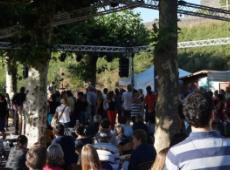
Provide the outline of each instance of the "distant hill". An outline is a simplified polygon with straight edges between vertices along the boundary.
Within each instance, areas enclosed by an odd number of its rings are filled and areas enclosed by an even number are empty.
[[[202,25],[208,23],[215,23],[220,21],[208,19],[199,17],[191,16],[185,16],[185,17],[181,19],[182,20],[178,22],[178,26],[181,27],[190,27]],[[203,5],[213,7],[220,8],[220,1],[222,0],[201,0],[201,5]],[[146,22],[145,25],[148,29],[152,29],[152,24],[155,22],[157,22],[157,20],[153,22]],[[190,1],[188,0],[187,0],[188,2]]]
[[[220,5],[220,0],[201,0],[201,5],[204,5],[212,7],[219,7]]]

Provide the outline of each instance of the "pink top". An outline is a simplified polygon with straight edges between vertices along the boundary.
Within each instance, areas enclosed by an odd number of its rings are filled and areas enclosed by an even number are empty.
[[[43,168],[43,170],[63,170],[63,168],[59,167],[53,167],[49,165],[46,164]]]

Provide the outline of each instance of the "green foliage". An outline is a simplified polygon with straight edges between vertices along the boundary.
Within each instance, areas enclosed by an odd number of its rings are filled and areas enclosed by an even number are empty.
[[[225,37],[229,37],[230,35],[230,23],[226,22],[214,22],[212,23],[206,23],[202,24],[199,26],[189,27],[185,27],[181,28],[181,32],[179,35],[179,42],[182,41],[199,40],[204,39],[208,39]]]
[[[137,54],[136,54],[134,58],[134,69],[135,73],[138,73],[144,71],[144,70],[152,65],[153,65],[153,54],[149,52],[141,52]]]
[[[230,61],[229,63],[230,55],[230,49],[229,45],[224,45],[226,46],[213,46],[198,48],[187,49],[183,49],[179,50],[178,54],[178,58],[179,66],[186,70],[190,71],[191,72],[198,71],[202,69],[225,70],[230,69]],[[194,27],[182,28],[181,34],[179,36],[179,41],[185,41],[198,40],[215,38],[228,37],[230,36],[230,25],[229,23],[221,22],[222,23],[218,22],[214,23],[206,23],[202,25]]]

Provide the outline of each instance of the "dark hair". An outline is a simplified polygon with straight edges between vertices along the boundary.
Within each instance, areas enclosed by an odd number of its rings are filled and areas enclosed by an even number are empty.
[[[54,144],[50,145],[47,149],[47,164],[52,166],[54,167],[58,166],[62,166],[64,163],[64,154],[62,149],[60,145],[58,144]]]
[[[54,128],[54,130],[55,134],[60,135],[64,135],[64,126],[60,123],[58,123]]]
[[[31,147],[27,153],[26,158],[26,164],[29,168],[36,169],[42,169],[44,166],[46,162],[46,157],[47,155],[46,148],[40,145],[35,145]]]
[[[189,124],[195,127],[207,127],[209,124],[211,118],[212,108],[212,102],[210,98],[209,98],[207,94],[200,91],[197,91],[193,93],[186,98],[183,105],[183,110],[185,117]]]
[[[20,145],[26,145],[28,143],[28,139],[25,135],[21,135],[19,136],[18,136],[17,140],[17,144]]]
[[[104,129],[109,129],[110,125],[110,123],[108,119],[104,119],[100,122],[100,126]]]
[[[146,89],[146,90],[148,93],[151,92],[151,86],[147,86]]]
[[[135,130],[133,135],[136,139],[140,140],[142,144],[143,144],[147,143],[148,137],[147,138],[147,134],[144,130],[140,129],[136,129],[138,130]]]
[[[107,94],[108,93],[108,89],[106,88],[104,88],[103,91],[104,94]]]
[[[133,88],[131,84],[130,84],[128,86],[127,84],[127,89],[130,93],[133,89]]]
[[[86,136],[86,129],[84,125],[80,125],[76,130],[76,133],[82,136]]]

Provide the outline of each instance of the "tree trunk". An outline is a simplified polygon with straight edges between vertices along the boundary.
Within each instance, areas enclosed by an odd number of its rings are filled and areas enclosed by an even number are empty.
[[[38,63],[37,64],[32,66],[29,70],[28,85],[28,90],[27,99],[26,110],[28,110],[26,118],[27,123],[26,126],[26,134],[29,140],[30,145],[40,140],[37,139],[47,135],[46,134],[47,114],[47,83],[48,63],[48,59],[46,62]]]
[[[91,82],[91,85],[95,86],[96,84],[96,76],[97,64],[98,56],[93,54],[91,55],[87,55],[85,59],[86,63],[87,63],[86,66],[86,74],[87,72],[86,78],[86,82],[87,80],[90,84]]]
[[[155,147],[158,153],[162,150],[170,146],[171,140],[174,135],[179,132],[178,113],[178,74],[177,51],[177,0],[160,0],[159,9],[160,14],[159,19],[159,35],[157,44],[155,48],[155,64],[158,75],[158,98],[156,108],[156,122],[155,143]]]
[[[13,59],[9,57],[6,57],[6,66],[5,64],[6,72],[6,93],[8,93],[10,98],[11,100],[13,96],[17,91],[17,70],[16,61]]]

